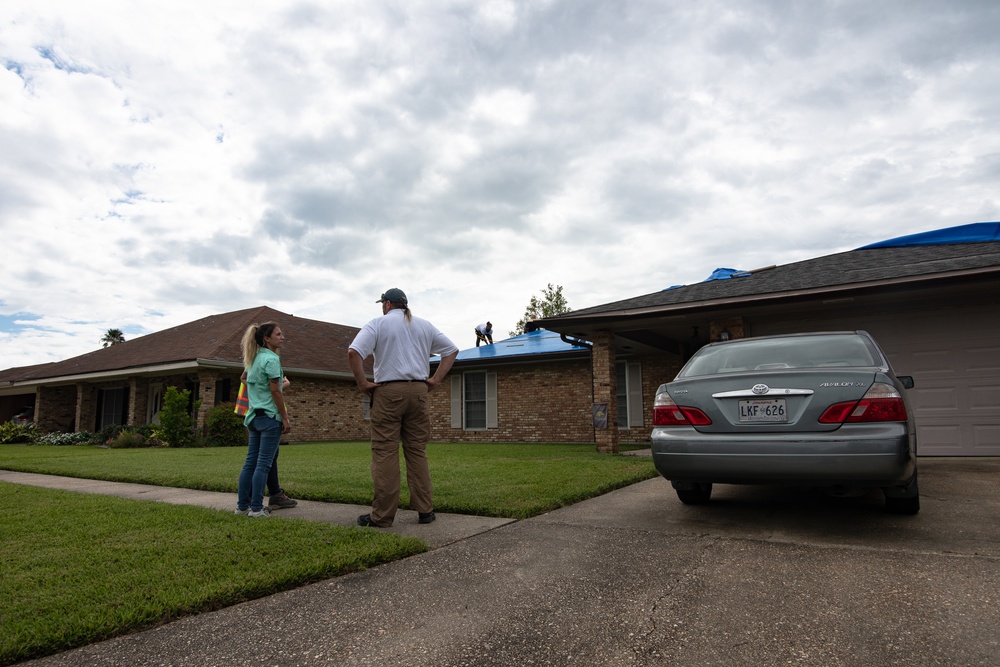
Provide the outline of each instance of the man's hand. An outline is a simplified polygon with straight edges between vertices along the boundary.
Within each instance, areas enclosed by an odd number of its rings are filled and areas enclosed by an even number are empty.
[[[366,395],[371,399],[373,395],[373,391],[381,385],[370,381],[366,379],[358,382],[358,388],[360,392]]]

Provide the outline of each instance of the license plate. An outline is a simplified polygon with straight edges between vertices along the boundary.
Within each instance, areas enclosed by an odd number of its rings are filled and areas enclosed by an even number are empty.
[[[787,422],[786,403],[785,399],[753,399],[739,401],[739,422]]]

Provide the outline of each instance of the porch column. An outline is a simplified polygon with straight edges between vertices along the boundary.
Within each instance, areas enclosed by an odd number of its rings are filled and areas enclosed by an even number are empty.
[[[206,423],[209,414],[215,406],[216,386],[219,380],[219,375],[218,371],[199,370],[198,375],[198,379],[199,395],[194,398],[201,401],[199,408],[195,417],[197,430],[203,433]]]
[[[149,382],[147,378],[131,377],[129,380],[129,404],[127,412],[126,421],[129,426],[140,426],[146,424],[146,417],[149,387]]]
[[[592,340],[593,388],[594,405],[606,405],[606,423],[604,427],[598,427],[595,423],[595,440],[598,452],[609,453],[619,453],[616,398],[617,400],[614,337],[611,332],[603,331],[596,333]]]
[[[75,422],[77,431],[90,432],[95,431],[97,420],[97,398],[98,394],[97,387],[94,385],[83,383],[76,383],[76,409]]]

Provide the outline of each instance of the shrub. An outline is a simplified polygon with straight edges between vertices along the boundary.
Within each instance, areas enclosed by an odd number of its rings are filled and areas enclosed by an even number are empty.
[[[6,444],[27,443],[33,441],[33,424],[22,425],[11,422],[0,423],[0,444]]]
[[[209,413],[206,419],[205,436],[208,446],[217,447],[247,447],[248,439],[247,431],[243,424],[243,418],[234,412],[235,404],[230,402],[217,405]]]
[[[160,441],[156,438],[151,428],[147,426],[138,426],[140,427],[125,428],[121,429],[117,435],[105,444],[110,448],[131,448],[156,447],[161,445]]]
[[[95,444],[99,442],[97,435],[89,432],[78,432],[74,433],[55,433],[35,436],[34,444],[42,445],[67,446],[86,444]]]
[[[169,447],[193,447],[200,445],[195,429],[195,422],[189,411],[190,391],[186,390],[179,390],[175,387],[168,387],[164,395],[163,406],[160,412],[160,424],[156,431],[156,437]],[[194,412],[199,409],[201,401],[194,402]]]

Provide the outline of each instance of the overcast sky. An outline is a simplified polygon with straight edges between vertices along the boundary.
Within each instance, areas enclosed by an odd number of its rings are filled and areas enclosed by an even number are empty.
[[[0,368],[55,361],[98,349],[105,330],[118,327],[130,339],[217,313],[264,305],[298,316],[357,326],[380,314],[376,299],[389,286],[405,290],[414,314],[430,319],[463,349],[474,346],[473,326],[490,318],[498,341],[515,327],[530,299],[552,282],[575,310],[704,280],[718,267],[746,270],[830,254],[901,235],[1000,218],[1000,4],[994,0],[724,1],[507,0],[205,1],[4,0],[0,7],[0,204],[3,278],[0,289]]]

